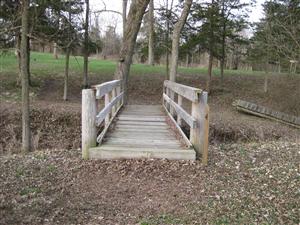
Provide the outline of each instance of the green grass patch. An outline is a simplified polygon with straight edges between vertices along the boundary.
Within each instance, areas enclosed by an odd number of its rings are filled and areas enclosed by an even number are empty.
[[[59,59],[55,59],[52,54],[48,53],[35,52],[31,52],[31,71],[33,76],[42,78],[51,76],[63,76],[64,72],[65,63],[65,59],[64,55],[59,55]],[[105,60],[90,58],[89,61],[89,73],[99,75],[111,75],[114,73],[116,66],[116,61],[109,60]],[[17,74],[18,63],[16,56],[12,53],[0,55],[0,75],[3,74],[10,73]],[[131,68],[131,75],[158,74],[165,75],[166,69],[164,65],[151,66],[143,64],[133,64]],[[82,74],[83,68],[83,57],[79,56],[71,56],[70,59],[70,72],[79,76],[83,75]],[[193,67],[179,67],[178,71],[180,74],[193,75],[207,74],[207,68]],[[242,70],[225,70],[225,75],[261,75],[263,72],[257,72]],[[213,75],[218,76],[220,75],[220,70],[214,67],[213,71]]]

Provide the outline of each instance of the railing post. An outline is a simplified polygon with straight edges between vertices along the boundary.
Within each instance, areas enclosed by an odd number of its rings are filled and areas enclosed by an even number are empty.
[[[82,156],[85,160],[89,158],[89,148],[97,146],[96,145],[97,132],[96,129],[96,121],[95,123],[96,117],[96,100],[95,93],[93,89],[86,89],[82,90]]]
[[[178,94],[178,104],[181,108],[182,106],[182,96]],[[182,124],[182,120],[180,116],[180,115],[177,114],[177,122],[180,127]]]
[[[109,104],[110,100],[110,95],[111,94],[107,93],[105,95],[105,107]],[[108,113],[105,118],[105,128],[109,123],[110,117],[110,113]]]
[[[202,92],[198,101],[192,103],[192,115],[197,121],[197,127],[193,129],[192,127],[190,130],[190,141],[193,145],[196,151],[197,155],[197,157],[201,157],[199,156],[202,155],[202,161],[206,166],[208,159],[208,142],[209,120],[209,109],[207,103],[208,92]]]
[[[169,90],[169,94],[171,94],[169,96],[171,100],[175,101],[175,95],[174,90],[173,92],[170,88]],[[170,113],[174,118],[175,112],[174,108],[170,105]]]
[[[113,99],[117,96],[116,92],[116,88],[113,88],[112,93],[112,99]],[[115,114],[116,110],[116,106],[115,104],[112,108],[112,116]]]

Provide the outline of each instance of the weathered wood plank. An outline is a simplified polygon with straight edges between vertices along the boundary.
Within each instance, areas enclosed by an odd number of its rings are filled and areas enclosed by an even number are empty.
[[[81,133],[82,139],[82,156],[85,160],[89,158],[89,148],[97,146],[96,145],[96,138],[97,132],[95,124],[96,110],[96,100],[94,92],[94,90],[90,89],[86,89],[82,90],[82,135]]]
[[[103,97],[104,95],[108,93],[121,84],[121,80],[114,80],[112,81],[106,82],[101,84],[92,86],[92,87],[96,89],[96,98],[99,99]]]
[[[187,147],[191,147],[192,145],[191,143],[185,134],[177,123],[174,119],[172,115],[170,114],[165,106],[163,106],[166,112],[171,120],[175,126],[177,130],[180,134],[184,141],[187,146]]]
[[[199,98],[199,94],[203,91],[200,89],[196,88],[180,84],[167,80],[164,81],[164,86],[170,89],[180,95],[189,100],[193,102],[198,100]]]
[[[147,122],[145,121],[152,122],[163,122],[165,121],[165,117],[161,116],[138,116],[140,117],[132,116],[121,115],[117,118],[121,121],[143,121]]]
[[[118,108],[112,116],[109,122],[105,127],[102,132],[98,135],[97,140],[97,141],[100,145],[102,141],[108,131],[109,128],[111,124],[121,108],[122,108],[122,104],[121,106],[120,104]]]
[[[190,127],[195,128],[197,125],[197,121],[176,103],[165,94],[163,94],[163,98],[174,108],[178,116],[179,115]]]
[[[153,147],[147,148],[138,148],[118,146],[105,146],[107,145],[99,147],[90,149],[90,154],[93,159],[120,159],[143,158],[165,158],[171,160],[190,160],[194,161],[195,159],[195,153],[193,150],[177,149],[171,148],[159,149],[151,148]]]
[[[257,105],[256,104],[241,100],[237,100],[232,104],[236,107],[238,111],[242,111],[251,114],[261,117],[266,118],[287,124],[293,126],[297,128],[300,128],[300,117],[298,117],[286,114],[281,112],[275,111],[269,108]]]
[[[130,125],[146,126],[167,126],[165,122],[149,121],[131,121],[123,120],[119,120],[118,123],[120,125],[124,124],[125,126],[125,124]]]
[[[122,93],[113,99],[112,100],[107,106],[104,107],[96,117],[96,123],[98,127],[103,121],[107,115],[108,114],[109,114],[113,106],[123,98],[123,91]]]
[[[192,105],[192,116],[197,119],[197,127],[195,128],[191,128],[190,131],[190,140],[196,152],[198,157],[202,156],[202,163],[207,164],[207,155],[208,149],[207,151],[208,145],[208,122],[209,124],[208,118],[209,120],[208,109],[207,100],[208,94],[207,92],[203,92],[198,102],[193,102]]]

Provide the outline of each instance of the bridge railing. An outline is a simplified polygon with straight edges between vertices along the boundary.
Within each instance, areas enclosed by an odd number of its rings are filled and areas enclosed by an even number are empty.
[[[188,146],[193,146],[196,151],[198,158],[201,154],[203,163],[207,165],[208,155],[208,143],[209,121],[209,108],[207,102],[207,98],[208,94],[200,89],[180,84],[168,80],[164,81],[163,101],[163,105],[167,113],[182,136]],[[183,107],[183,99],[187,99],[191,104],[191,113],[188,113]],[[190,137],[188,138],[182,129],[183,120],[190,128]],[[177,95],[177,101],[174,100]]]
[[[124,94],[121,90],[121,80],[115,80],[107,82],[98,85],[94,85],[91,89],[86,89],[82,90],[82,154],[83,158],[88,158],[88,152],[89,148],[96,146],[97,142],[101,144],[105,134],[116,115],[123,105],[123,98]],[[99,102],[104,99],[104,107],[101,108],[100,112],[97,112],[99,106]],[[105,125],[102,131],[97,137],[97,127],[102,126],[100,125]]]

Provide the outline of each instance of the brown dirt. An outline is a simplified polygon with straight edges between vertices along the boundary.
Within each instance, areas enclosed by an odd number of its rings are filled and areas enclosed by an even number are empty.
[[[25,155],[13,155],[0,157],[0,224],[145,224],[299,224],[299,176],[300,144],[288,142],[268,142],[270,143],[232,144],[226,144],[219,146],[210,146],[210,159],[208,167],[203,167],[200,162],[187,162],[160,160],[143,160],[83,161],[78,150],[54,150],[38,151]]]
[[[67,102],[61,101],[62,91],[61,80],[49,78],[44,82],[32,102],[31,116],[34,148],[39,150],[26,155],[12,154],[20,151],[21,129],[21,120],[20,103],[10,100],[1,102],[0,123],[0,224],[179,224],[299,224],[299,177],[300,145],[299,141],[300,131],[287,125],[237,112],[230,104],[237,99],[248,100],[277,110],[298,116],[300,111],[299,97],[300,78],[272,77],[269,94],[262,93],[263,79],[257,76],[230,76],[225,79],[225,89],[221,88],[218,79],[214,79],[209,101],[211,115],[210,124],[210,134],[209,165],[204,167],[198,162],[172,162],[163,160],[82,161],[80,155],[80,79],[71,78],[70,87],[71,99]],[[131,76],[129,91],[129,104],[160,104],[161,100],[163,77],[158,75]],[[182,75],[179,79],[180,83],[200,87],[206,83],[203,77]],[[100,83],[112,78],[92,76],[92,83]]]

